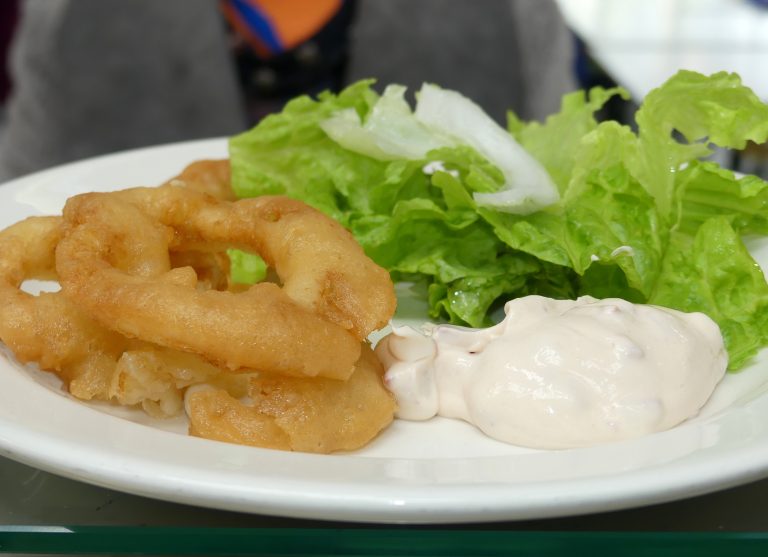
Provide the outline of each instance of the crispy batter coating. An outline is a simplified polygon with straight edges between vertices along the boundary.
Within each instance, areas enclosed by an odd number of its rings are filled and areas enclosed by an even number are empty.
[[[41,369],[54,372],[60,377],[71,394],[81,399],[114,399],[123,404],[141,404],[156,416],[170,416],[181,411],[181,389],[190,383],[190,374],[200,380],[208,379],[216,368],[195,356],[167,350],[128,338],[100,325],[60,292],[45,292],[35,295],[22,291],[24,281],[32,279],[57,280],[54,266],[56,246],[62,235],[61,217],[31,217],[0,232],[0,338],[22,363],[36,362]],[[159,389],[157,379],[141,382],[137,378],[146,378],[146,355],[151,352],[154,369],[165,369],[172,378]],[[175,411],[162,411],[152,406],[170,397],[177,401]],[[142,267],[134,262],[134,270]]]
[[[172,268],[191,268],[195,273],[197,280],[197,287],[206,290],[210,289],[217,290],[232,290],[235,286],[230,279],[230,263],[229,258],[225,252],[176,251],[170,253],[170,260]]]
[[[281,196],[263,196],[230,203],[218,201],[202,193],[168,185],[158,188],[134,188],[112,193],[136,205],[159,221],[173,228],[176,234],[172,249],[221,251],[229,247],[257,253],[274,269],[282,282],[284,290],[293,301],[348,330],[361,341],[374,331],[386,325],[394,312],[396,304],[393,284],[388,272],[368,258],[353,236],[337,222],[302,202]]]
[[[367,443],[392,421],[396,403],[381,381],[383,370],[364,338],[388,322],[395,308],[394,288],[387,272],[368,259],[348,232],[336,223],[302,203],[278,196],[232,201],[228,161],[198,161],[163,186],[77,196],[68,200],[63,217],[31,217],[0,232],[0,338],[22,363],[35,362],[42,369],[56,373],[73,395],[84,400],[99,399],[141,408],[151,416],[161,418],[177,415],[187,407],[191,434],[212,439],[279,449],[322,453],[356,449]],[[246,289],[230,283],[227,250],[229,246],[261,254],[277,282],[264,282]],[[60,281],[62,290],[34,295],[23,290],[24,282],[32,279]]]
[[[197,353],[228,369],[254,368],[283,374],[348,378],[359,355],[359,342],[374,330],[386,324],[395,308],[394,288],[387,272],[372,262],[347,231],[326,216],[298,201],[270,196],[227,203],[181,187],[165,186],[158,188],[137,188],[109,194],[85,194],[69,199],[63,214],[70,227],[57,249],[57,266],[65,293],[82,304],[98,321],[124,334],[173,348]],[[124,241],[130,231],[132,236],[140,235],[136,224],[151,217],[171,228],[166,244],[154,243],[153,251],[209,249],[216,252],[230,246],[259,253],[277,272],[284,286],[262,282],[243,292],[192,291],[172,282],[140,278],[121,271],[112,246]]]
[[[245,402],[238,399],[243,395],[224,388],[191,389],[186,396],[187,413],[190,419],[190,435],[234,443],[287,450],[320,453],[357,449],[366,444],[391,423],[395,409],[394,399],[382,383],[383,368],[368,345],[364,344],[354,372],[347,381],[319,378],[289,378],[266,374],[255,374],[248,377],[247,398]]]
[[[200,191],[220,200],[235,201],[236,197],[231,187],[230,172],[230,159],[218,159],[216,160],[202,160],[191,163],[177,176],[168,181],[169,185],[181,186]]]
[[[41,369],[57,372],[72,393],[82,399],[105,398],[110,378],[110,371],[125,346],[123,337],[98,325],[58,292],[43,292],[36,296],[23,291],[21,287],[25,280],[54,278],[54,250],[61,236],[60,217],[31,217],[0,232],[0,334],[0,338],[22,363],[37,362]]]

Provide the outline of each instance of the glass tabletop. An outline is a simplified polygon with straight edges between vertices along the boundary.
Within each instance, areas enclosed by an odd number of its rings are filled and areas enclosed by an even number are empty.
[[[62,478],[4,458],[0,458],[0,553],[25,554],[48,554],[241,555],[498,555],[532,551],[545,555],[563,555],[585,550],[598,555],[613,553],[620,547],[623,555],[647,555],[660,548],[674,549],[677,555],[714,555],[736,547],[741,554],[765,554],[768,549],[768,479],[703,496],[642,508],[596,514],[524,521],[453,525],[377,525],[294,519],[229,512],[169,503],[122,493]]]

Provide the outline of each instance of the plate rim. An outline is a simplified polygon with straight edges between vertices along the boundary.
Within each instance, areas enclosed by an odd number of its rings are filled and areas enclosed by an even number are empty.
[[[45,430],[25,430],[12,420],[0,404],[0,455],[66,477],[107,488],[152,498],[224,510],[299,518],[372,523],[464,523],[535,519],[616,510],[690,497],[750,482],[768,476],[768,435],[761,443],[736,448],[725,458],[721,456],[690,462],[687,457],[623,474],[526,483],[446,485],[430,484],[373,485],[363,482],[369,492],[355,495],[349,486],[361,486],[350,481],[342,491],[329,479],[286,478],[271,487],[248,485],[245,493],[238,493],[237,485],[207,476],[221,474],[222,470],[210,470],[201,476],[178,474],[190,470],[168,462],[156,463],[147,470],[128,470],[127,464],[146,463],[134,453],[110,450],[108,444],[97,446],[64,440]],[[208,138],[139,148],[106,154],[57,166],[17,178],[0,186],[0,195],[64,174],[163,154],[184,157],[197,153],[221,150],[228,138]],[[309,464],[368,461],[405,460],[351,455],[310,455],[228,445],[225,454],[234,455],[246,451],[275,466],[288,465],[298,460]],[[171,446],[192,447],[199,445],[210,448],[210,443],[224,444],[161,431],[102,413],[110,429],[121,434],[133,435],[143,427],[167,439]],[[77,409],[74,413],[98,411],[86,405],[72,402],[32,381],[27,387],[40,390],[41,397],[50,397],[53,409],[65,402]],[[4,377],[6,364],[12,369],[19,368],[2,356],[0,360],[0,378]],[[164,473],[158,481],[158,465]],[[717,466],[727,460],[728,467]]]

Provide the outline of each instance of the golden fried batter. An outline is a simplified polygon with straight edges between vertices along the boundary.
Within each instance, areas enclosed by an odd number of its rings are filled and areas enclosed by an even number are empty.
[[[395,309],[394,288],[387,272],[368,259],[349,233],[334,221],[302,203],[282,197],[266,197],[235,201],[229,184],[229,161],[199,161],[162,186],[76,196],[67,201],[63,217],[31,217],[0,232],[0,338],[22,363],[35,362],[42,369],[56,373],[75,397],[140,407],[151,416],[163,418],[188,410],[191,434],[205,438],[277,449],[322,453],[359,448],[371,440],[394,419],[395,401],[382,383],[382,367],[365,340],[372,331],[386,324]],[[231,285],[226,249],[233,247],[262,255],[276,280],[241,289]],[[32,295],[21,288],[30,279],[60,281],[62,290]]]
[[[248,400],[243,402],[225,389],[203,389],[191,391],[187,394],[186,403],[191,435],[227,442],[296,451],[320,453],[357,449],[366,444],[392,421],[395,409],[394,399],[382,383],[383,368],[368,345],[364,344],[354,372],[347,381],[319,378],[295,378],[281,377],[270,374],[256,374],[249,377]]]
[[[154,416],[163,417],[181,412],[181,389],[192,383],[209,379],[212,374],[220,371],[195,355],[176,352],[131,339],[100,325],[61,292],[45,292],[35,295],[22,291],[24,281],[32,279],[57,280],[54,268],[55,249],[62,235],[61,217],[31,217],[0,232],[0,338],[11,350],[21,363],[35,362],[43,370],[52,371],[60,377],[71,394],[81,399],[112,399],[127,405],[140,404]],[[115,246],[115,253],[122,253],[122,260],[136,272],[168,271],[167,267],[146,267],[138,256],[146,246],[138,243],[129,250]],[[163,370],[162,375],[155,374],[150,380],[148,372],[150,362],[154,370]],[[176,400],[175,408],[168,407],[168,400]]]
[[[127,335],[176,349],[191,351],[229,369],[250,368],[286,374],[347,378],[359,354],[359,342],[374,330],[385,325],[395,308],[394,288],[387,272],[373,263],[344,228],[301,202],[279,197],[263,197],[228,203],[179,187],[165,186],[158,188],[139,188],[106,194],[85,194],[69,199],[63,214],[70,228],[58,247],[57,266],[65,293],[83,305],[98,321]],[[241,293],[208,291],[191,292],[180,285],[124,274],[110,257],[112,246],[131,231],[133,236],[142,236],[138,223],[151,217],[170,227],[169,242],[153,246],[153,251],[221,249],[231,246],[258,253],[277,271],[284,287],[262,282]]]
[[[217,199],[222,200],[235,201],[236,197],[231,187],[230,172],[230,163],[228,159],[202,160],[191,163],[177,176],[169,181],[168,184],[185,187],[208,194]]]

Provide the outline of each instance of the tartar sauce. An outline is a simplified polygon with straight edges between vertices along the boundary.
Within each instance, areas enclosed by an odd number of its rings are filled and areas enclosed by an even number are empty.
[[[587,296],[574,300],[557,300],[531,295],[507,302],[503,322],[482,330],[447,325],[436,327],[425,335],[409,327],[396,327],[376,345],[376,352],[387,370],[385,382],[398,401],[398,418],[423,421],[436,415],[467,420],[490,437],[513,444],[537,448],[564,448],[586,446],[632,438],[669,428],[698,413],[726,372],[727,358],[720,330],[710,318],[700,313],[686,313],[650,305],[638,305],[619,299],[598,300]]]

